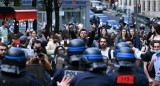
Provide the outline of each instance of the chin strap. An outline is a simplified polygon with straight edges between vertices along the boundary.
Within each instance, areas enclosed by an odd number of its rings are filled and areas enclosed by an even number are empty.
[[[8,73],[11,73],[19,75],[20,74],[25,71],[26,71],[25,68],[22,69],[15,65],[2,64],[0,67],[1,67],[1,71]]]

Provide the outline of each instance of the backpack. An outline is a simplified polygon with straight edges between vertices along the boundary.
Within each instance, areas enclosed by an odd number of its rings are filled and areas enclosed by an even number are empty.
[[[111,59],[111,50],[113,49],[109,48],[108,54],[108,58]]]

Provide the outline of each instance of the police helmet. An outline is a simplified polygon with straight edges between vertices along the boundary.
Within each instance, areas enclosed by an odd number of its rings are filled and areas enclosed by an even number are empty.
[[[118,43],[115,47],[115,52],[118,53],[119,49],[123,47],[131,47],[125,42],[122,42]]]
[[[84,41],[81,39],[74,39],[72,40],[71,40],[68,46],[68,49],[67,54],[69,58],[69,63],[75,62],[79,62],[80,58],[80,57],[85,49],[86,49]]]
[[[131,47],[125,42],[122,42],[118,43],[115,47],[115,51],[114,49],[115,53],[114,51],[115,61],[114,66],[120,67],[119,66],[119,64],[117,62],[117,53],[118,53],[120,48],[125,47]]]
[[[3,58],[2,64],[14,65],[20,67],[20,68],[24,68],[26,65],[26,60],[28,59],[26,59],[24,51],[19,48],[17,48],[13,47],[15,48],[11,48],[7,51],[7,55],[6,53],[4,60]]]
[[[107,66],[106,68],[106,64],[104,64],[103,58],[99,49],[97,48],[88,48],[83,52],[82,57],[81,61],[82,59],[81,63],[85,68],[86,66],[86,70],[91,71],[95,71],[102,70],[100,71],[106,70]]]
[[[136,60],[134,56],[134,51],[129,47],[123,47],[121,48],[120,48],[118,53],[117,54],[117,59],[119,66],[125,66],[126,67],[133,66],[133,64],[135,61]]]

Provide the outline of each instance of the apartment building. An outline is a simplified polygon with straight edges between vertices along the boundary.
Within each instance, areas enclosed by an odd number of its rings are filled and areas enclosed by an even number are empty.
[[[150,17],[160,17],[160,0],[118,0],[119,4],[119,8],[122,9],[130,10],[131,13],[134,13],[136,10],[136,3],[141,5],[141,13],[138,14],[144,15]]]

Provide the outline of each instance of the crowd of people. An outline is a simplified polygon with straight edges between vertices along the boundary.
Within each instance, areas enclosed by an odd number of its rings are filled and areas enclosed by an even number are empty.
[[[28,28],[24,34],[20,33],[13,33],[8,30],[8,22],[4,20],[0,29],[0,70],[0,86],[37,86],[90,86],[134,86],[156,86],[160,85],[160,68],[159,64],[160,50],[160,22],[151,25],[150,31],[148,34],[145,30],[145,25],[141,24],[139,33],[135,28],[131,28],[128,30],[125,28],[123,26],[117,34],[113,32],[110,34],[107,33],[107,29],[101,25],[91,24],[91,30],[89,31],[83,28],[82,24],[79,25],[81,28],[75,31],[75,25],[70,22],[67,26],[69,28],[63,30],[58,33],[50,32],[50,35],[47,37],[43,31],[42,32],[30,31]],[[36,64],[42,66],[43,70],[42,80],[38,80],[29,70],[26,70],[26,66]],[[26,49],[32,51],[34,51],[30,53],[26,53],[24,50]],[[32,54],[27,57],[26,54]],[[35,66],[35,70],[37,70]]]

